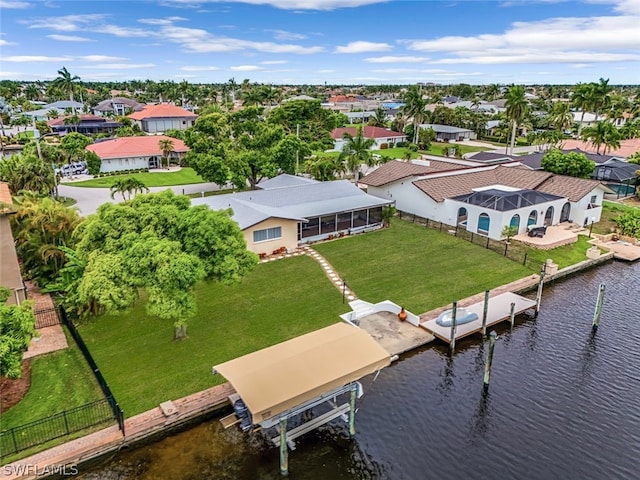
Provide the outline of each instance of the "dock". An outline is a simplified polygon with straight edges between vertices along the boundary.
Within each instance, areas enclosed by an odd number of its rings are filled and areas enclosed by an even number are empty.
[[[511,292],[506,292],[490,298],[487,312],[486,327],[488,328],[503,321],[510,319],[511,303],[515,303],[515,314],[517,315],[535,307],[536,303],[535,301]],[[455,341],[476,333],[481,332],[484,307],[484,301],[464,307],[467,311],[476,313],[479,316],[477,320],[464,324],[456,326],[455,337]],[[440,326],[436,323],[437,317],[421,322],[420,326],[430,332],[437,338],[448,343],[451,343],[451,327]]]

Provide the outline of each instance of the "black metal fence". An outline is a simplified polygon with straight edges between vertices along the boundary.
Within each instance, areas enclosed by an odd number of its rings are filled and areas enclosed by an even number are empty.
[[[64,309],[60,307],[60,316],[62,321],[67,327],[73,338],[93,372],[95,377],[111,408],[114,416],[123,435],[125,435],[124,415],[115,398],[108,384],[104,378],[90,352],[76,327],[68,317]]]
[[[56,307],[54,306],[42,308],[42,307],[33,310],[36,318],[36,328],[38,329],[52,326],[57,325],[61,323],[59,315]]]
[[[535,272],[540,271],[540,262],[534,259],[528,258],[527,248],[517,242],[507,242],[494,240],[485,235],[467,231],[464,227],[448,225],[441,222],[421,217],[410,213],[398,211],[398,218],[449,234],[495,252],[511,260],[519,263]]]
[[[61,437],[98,425],[112,423],[114,419],[110,399],[106,398],[77,407],[25,424],[0,432],[0,450],[2,457],[16,453]]]

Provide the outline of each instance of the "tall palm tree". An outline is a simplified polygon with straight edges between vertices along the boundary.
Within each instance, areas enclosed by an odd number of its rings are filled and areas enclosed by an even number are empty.
[[[578,135],[580,138],[583,127],[585,112],[594,108],[595,98],[595,83],[588,83],[586,84],[580,83],[575,86],[571,99],[574,107],[581,109],[581,116],[578,131]]]
[[[596,123],[598,120],[598,116],[601,111],[611,106],[611,98],[610,94],[613,89],[608,83],[609,79],[600,78],[598,83],[594,85],[594,102],[593,104]]]
[[[132,196],[138,193],[148,192],[149,190],[143,182],[134,177],[126,177],[116,180],[113,184],[110,189],[112,199],[114,199],[116,194],[120,193],[124,201],[131,199]]]
[[[404,94],[402,99],[405,105],[402,108],[403,112],[407,118],[413,118],[414,134],[413,143],[417,144],[418,136],[418,125],[423,122],[425,117],[426,101],[422,96],[422,92],[418,85],[411,85]]]
[[[505,105],[507,117],[511,123],[512,128],[511,137],[511,155],[513,153],[518,125],[523,121],[527,114],[528,106],[525,97],[525,90],[523,86],[519,85],[512,85],[507,92]]]
[[[53,83],[64,91],[69,95],[69,99],[72,103],[74,100],[73,96],[75,85],[80,79],[80,77],[73,75],[68,71],[66,67],[64,67],[56,72],[60,75],[55,79]],[[74,111],[75,114],[75,108]]]
[[[569,103],[565,102],[557,102],[553,104],[553,105],[549,120],[552,126],[556,129],[562,132],[570,128],[573,124],[573,120],[574,118]]]
[[[386,127],[386,113],[383,107],[379,106],[375,111],[373,116],[369,120],[369,125],[377,127]]]
[[[162,152],[163,158],[162,163],[168,167],[169,163],[168,161],[169,155],[173,152],[174,148],[174,144],[172,140],[167,138],[168,139],[161,139],[158,144],[158,145]]]
[[[358,130],[355,136],[345,133],[343,138],[346,140],[340,155],[341,160],[345,162],[347,169],[352,172],[356,183],[358,182],[358,177],[362,164],[369,166],[374,166],[376,162],[370,149],[375,143],[374,139],[364,137],[363,131],[362,127],[358,127]]]
[[[604,154],[613,149],[620,148],[620,140],[621,136],[619,131],[612,123],[604,121],[598,121],[591,127],[584,129],[582,139],[591,143],[596,147],[596,153],[600,153],[600,148],[604,145]]]

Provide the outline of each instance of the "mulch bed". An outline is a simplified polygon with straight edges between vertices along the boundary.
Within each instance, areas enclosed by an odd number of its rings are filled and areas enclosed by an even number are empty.
[[[22,366],[22,377],[19,379],[9,379],[5,377],[0,377],[0,413],[3,413],[21,401],[29,390],[31,381],[31,364],[30,360],[24,360]]]

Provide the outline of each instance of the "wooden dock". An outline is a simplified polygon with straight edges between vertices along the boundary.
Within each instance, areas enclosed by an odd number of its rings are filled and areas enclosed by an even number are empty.
[[[536,303],[535,301],[511,292],[507,292],[490,298],[487,312],[486,329],[505,320],[510,319],[511,303],[515,303],[515,314],[517,315],[535,307]],[[481,331],[484,306],[484,301],[473,304],[464,308],[468,311],[478,314],[478,319],[472,322],[456,326],[455,341]],[[436,337],[448,343],[451,343],[451,327],[447,327],[441,326],[436,323],[437,317],[421,322],[420,326],[430,332]]]

